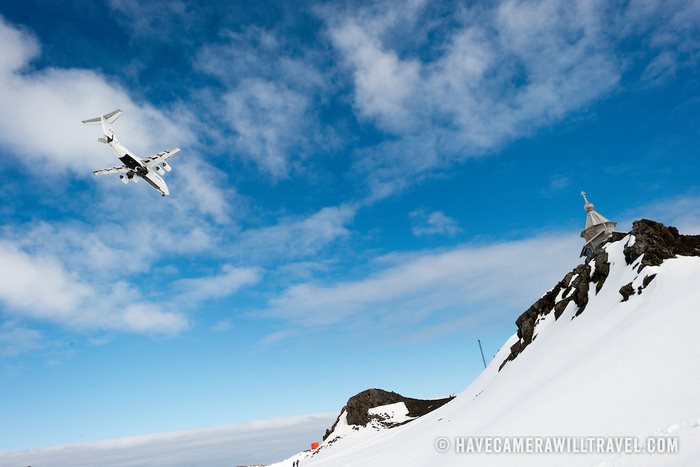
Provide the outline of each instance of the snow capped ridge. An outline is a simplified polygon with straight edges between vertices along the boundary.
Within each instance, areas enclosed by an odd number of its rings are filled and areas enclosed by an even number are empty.
[[[676,227],[667,227],[660,223],[651,220],[641,219],[633,223],[633,227],[628,235],[616,232],[595,250],[593,255],[570,272],[558,283],[521,315],[516,321],[518,341],[513,344],[509,355],[500,365],[499,370],[515,358],[538,336],[540,328],[547,326],[550,320],[546,317],[553,312],[554,320],[558,320],[567,309],[574,319],[584,312],[590,300],[598,295],[609,277],[611,264],[617,264],[623,260],[625,265],[637,273],[628,282],[617,285],[621,301],[627,301],[633,295],[641,295],[657,275],[652,269],[661,265],[664,260],[680,256],[700,256],[700,236],[680,235]],[[611,259],[608,254],[613,251],[618,253],[618,257]],[[612,283],[608,288],[616,286]]]
[[[306,463],[330,448],[335,448],[340,445],[359,442],[372,439],[376,433],[402,426],[419,418],[441,407],[456,397],[454,396],[441,399],[427,400],[409,398],[397,393],[374,388],[365,390],[349,398],[332,427],[326,430],[321,446],[316,451],[304,451],[267,467],[287,466],[296,460]]]
[[[339,417],[331,428],[327,430],[323,438],[325,440],[332,436],[337,426],[344,417],[348,425],[366,427],[370,425],[376,429],[391,428],[401,425],[430,412],[449,402],[454,397],[432,400],[424,400],[405,397],[397,393],[374,388],[363,391],[348,399],[347,403],[341,410]],[[400,409],[399,405],[405,407]]]

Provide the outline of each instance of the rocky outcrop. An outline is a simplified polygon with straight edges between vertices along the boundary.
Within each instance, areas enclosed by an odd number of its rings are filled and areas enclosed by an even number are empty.
[[[634,295],[634,289],[632,283],[632,282],[629,283],[621,287],[619,291],[620,295],[622,295],[622,300],[623,302],[628,300],[630,296]]]
[[[348,399],[346,405],[341,409],[340,414],[331,428],[327,430],[323,438],[325,440],[333,431],[336,427],[343,413],[346,412],[347,423],[351,425],[367,426],[370,421],[378,417],[369,413],[369,409],[383,406],[399,402],[403,402],[408,410],[408,416],[414,418],[422,416],[442,406],[454,398],[453,396],[447,398],[432,400],[424,400],[405,397],[397,393],[387,391],[380,389],[367,389]]]
[[[658,266],[666,259],[672,258],[678,255],[683,256],[700,256],[700,235],[681,235],[675,227],[667,227],[660,223],[645,219],[633,222],[632,234],[635,238],[634,244],[624,247],[624,253],[627,264],[633,264],[637,258],[643,255],[638,271],[642,270],[646,266]]]
[[[555,319],[559,318],[572,301],[577,308],[574,317],[583,313],[586,308],[591,287],[595,286],[595,295],[601,290],[609,274],[610,266],[608,255],[604,246],[612,242],[620,241],[628,236],[623,233],[615,232],[608,240],[597,247],[585,263],[579,265],[522,314],[516,319],[518,341],[510,348],[510,353],[500,366],[499,372],[507,362],[516,358],[535,338],[536,323],[553,311]],[[678,256],[700,256],[700,236],[681,235],[675,227],[667,227],[662,224],[646,219],[634,221],[630,234],[635,240],[630,239],[624,247],[625,262],[629,265],[638,263],[637,273],[647,266],[659,266],[664,260]],[[626,301],[636,294],[640,294],[654,278],[655,273],[644,277],[642,284],[635,289],[630,282],[619,289],[622,301]]]

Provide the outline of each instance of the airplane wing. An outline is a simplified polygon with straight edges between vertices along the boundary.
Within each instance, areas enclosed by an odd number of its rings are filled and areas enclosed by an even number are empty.
[[[153,166],[165,161],[165,160],[179,152],[181,148],[175,148],[169,149],[152,155],[146,158],[144,158],[142,162],[149,167]]]
[[[120,166],[118,166],[110,168],[98,170],[92,172],[96,175],[117,174],[128,173],[130,169],[124,165]]]

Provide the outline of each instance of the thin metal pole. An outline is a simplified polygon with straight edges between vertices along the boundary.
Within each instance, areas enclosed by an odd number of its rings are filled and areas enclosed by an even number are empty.
[[[484,366],[485,369],[487,365],[486,364],[484,355],[482,346],[479,338],[478,341],[478,342],[481,353],[482,359]]]

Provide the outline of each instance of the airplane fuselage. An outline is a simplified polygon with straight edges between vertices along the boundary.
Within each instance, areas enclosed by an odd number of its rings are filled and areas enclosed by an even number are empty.
[[[142,178],[152,187],[158,191],[164,196],[169,195],[169,190],[165,181],[155,170],[151,170],[143,163],[142,159],[137,156],[122,145],[113,136],[108,139],[107,143],[113,151],[118,159],[130,170],[127,174],[127,178],[131,179],[135,176]]]
[[[164,196],[170,195],[168,187],[161,175],[172,170],[166,160],[180,151],[179,147],[168,149],[149,156],[142,159],[119,143],[110,125],[121,115],[122,111],[118,109],[101,116],[81,121],[88,125],[101,125],[103,136],[98,138],[99,142],[109,145],[111,149],[123,165],[115,167],[92,171],[96,175],[118,174],[121,182],[125,184],[132,180],[135,182],[142,179]]]

